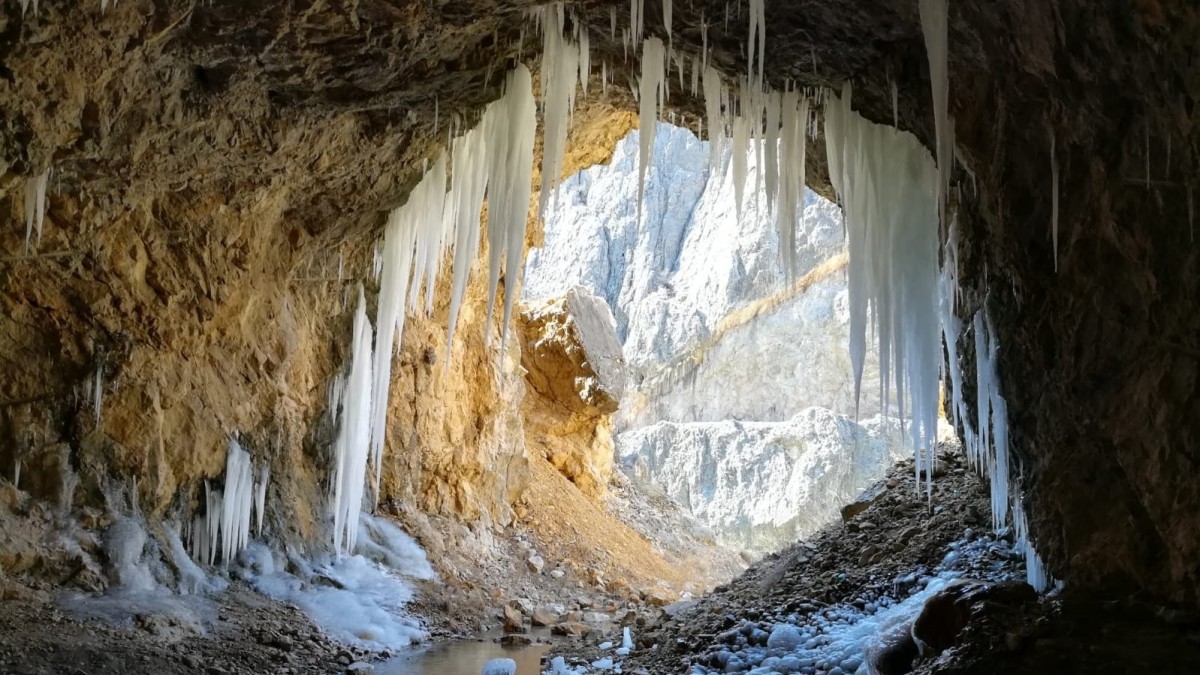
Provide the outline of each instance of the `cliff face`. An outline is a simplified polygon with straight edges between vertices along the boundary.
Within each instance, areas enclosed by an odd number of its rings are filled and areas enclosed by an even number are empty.
[[[534,48],[533,30],[521,45],[524,3],[475,1],[427,5],[368,0],[345,6],[295,6],[275,1],[204,4],[124,0],[101,15],[98,5],[43,3],[37,16],[9,3],[0,15],[0,197],[7,206],[0,321],[4,423],[0,465],[23,458],[29,485],[53,486],[62,450],[80,479],[78,502],[101,503],[106,481],[136,475],[144,507],[163,511],[219,472],[225,437],[235,431],[275,469],[271,503],[298,502],[281,519],[300,533],[310,532],[322,510],[298,495],[320,495],[326,468],[325,385],[341,360],[349,324],[341,310],[347,287],[369,278],[368,258],[387,209],[402,202],[425,159],[456,117],[464,122],[498,92],[501,71]],[[1197,386],[1197,253],[1189,232],[1197,168],[1195,111],[1200,17],[1189,3],[1002,2],[950,6],[950,111],[958,134],[955,202],[962,241],[960,315],[985,309],[996,327],[1014,452],[1023,473],[1034,539],[1054,574],[1080,587],[1135,589],[1188,602],[1198,598],[1200,483],[1194,480],[1200,420]],[[767,5],[768,81],[830,86],[853,82],[855,108],[873,120],[896,121],[931,146],[930,92],[917,3],[800,1]],[[693,54],[707,41],[711,62],[731,78],[745,72],[743,26],[701,29],[704,17],[721,16],[721,2],[675,6],[672,46]],[[576,7],[591,30],[594,64],[606,60],[617,77],[602,105],[628,109],[621,43],[610,34],[610,3]],[[24,256],[24,186],[51,168],[45,231]],[[434,486],[426,499],[472,513],[471,499]],[[808,176],[828,196],[820,143],[812,141]],[[1058,248],[1052,246],[1051,149],[1058,168]],[[103,414],[96,425],[86,393],[100,371]],[[671,106],[694,117],[701,103],[674,90]],[[662,34],[656,12],[647,12],[649,32]],[[423,389],[419,364],[410,386]]]

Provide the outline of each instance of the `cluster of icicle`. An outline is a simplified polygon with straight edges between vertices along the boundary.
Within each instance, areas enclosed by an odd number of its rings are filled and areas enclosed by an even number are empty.
[[[971,466],[989,478],[993,529],[999,531],[1008,526],[1011,510],[1011,523],[1015,532],[1017,549],[1025,553],[1028,583],[1041,592],[1047,591],[1053,583],[1030,540],[1022,497],[1019,492],[1010,490],[1010,483],[1019,479],[1009,461],[1009,450],[1007,405],[1001,391],[999,377],[999,347],[991,320],[984,310],[977,311],[971,320],[976,371],[976,387],[975,414],[973,422],[963,395],[963,374],[959,365],[958,336],[962,334],[963,324],[956,311],[958,296],[958,224],[952,220],[943,250],[943,266],[940,281],[940,319],[942,334],[947,350],[947,360],[952,388],[952,398],[949,407],[953,424],[962,430],[964,451]]]
[[[36,234],[36,244],[40,245],[46,208],[46,195],[50,172],[48,168],[45,172],[27,181],[24,196],[24,211],[26,222],[26,227],[24,253],[28,255],[32,236]]]
[[[218,560],[227,565],[247,544],[250,536],[252,515],[255,521],[255,534],[261,535],[265,511],[266,490],[269,480],[269,468],[265,466],[260,470],[258,482],[253,479],[253,464],[250,456],[235,439],[230,439],[226,460],[224,489],[212,489],[205,480],[205,513],[194,517],[187,534],[190,541],[190,553],[194,560],[210,565]]]

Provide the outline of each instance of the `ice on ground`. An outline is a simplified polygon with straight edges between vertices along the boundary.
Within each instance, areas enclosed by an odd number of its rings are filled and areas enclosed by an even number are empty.
[[[361,521],[362,532],[367,535],[358,539],[356,550],[362,554],[306,561],[292,555],[288,561],[295,574],[283,570],[283,566],[275,564],[275,555],[262,544],[253,543],[243,552],[242,564],[248,578],[257,590],[271,597],[292,602],[303,610],[333,638],[374,650],[405,648],[428,637],[417,619],[406,612],[405,606],[413,597],[413,589],[402,577],[426,580],[436,577],[423,550],[397,526],[384,519],[364,515]]]
[[[515,660],[504,658],[490,659],[484,666],[482,670],[482,675],[515,675],[517,666]]]

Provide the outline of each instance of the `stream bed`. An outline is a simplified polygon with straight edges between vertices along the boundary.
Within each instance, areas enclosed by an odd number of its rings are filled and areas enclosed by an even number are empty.
[[[514,660],[517,665],[516,675],[541,675],[541,658],[553,645],[538,640],[550,637],[546,629],[535,629],[525,635],[535,642],[529,645],[517,647],[503,646],[494,640],[503,634],[498,631],[486,633],[474,638],[458,639],[438,642],[377,664],[374,671],[378,675],[479,675],[484,665],[491,659],[506,658]]]

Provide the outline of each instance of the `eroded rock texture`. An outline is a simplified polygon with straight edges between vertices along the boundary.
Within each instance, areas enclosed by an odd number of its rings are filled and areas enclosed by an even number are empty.
[[[6,207],[0,340],[4,426],[0,466],[67,444],[70,464],[84,475],[79,500],[97,500],[107,475],[138,476],[143,504],[162,511],[220,470],[225,436],[237,430],[256,453],[271,458],[289,524],[311,531],[320,510],[301,495],[318,494],[326,465],[325,384],[342,359],[347,326],[342,297],[368,275],[370,252],[387,208],[402,202],[421,165],[457,119],[469,123],[480,105],[497,94],[501,74],[514,57],[532,60],[534,31],[519,45],[526,3],[482,0],[437,5],[386,1],[301,5],[272,1],[198,3],[125,0],[102,15],[97,3],[44,2],[36,17],[7,3],[0,16],[0,193]],[[1182,600],[1196,600],[1200,520],[1197,372],[1197,258],[1188,217],[1196,175],[1199,19],[1191,3],[1004,0],[950,5],[951,110],[958,137],[955,203],[963,239],[961,314],[987,309],[998,329],[1013,443],[1027,485],[1034,536],[1053,573],[1075,584],[1135,588]],[[898,123],[929,144],[932,134],[927,68],[916,2],[799,0],[767,3],[767,79],[824,85],[853,82],[855,107],[874,120],[892,120],[891,83],[898,85]],[[713,62],[731,77],[745,71],[743,24],[722,25],[723,3],[704,0],[675,6],[673,46],[697,52],[706,15]],[[450,376],[483,397],[450,417],[485,429],[505,406],[492,386],[507,376],[500,361],[467,343]],[[617,76],[606,103],[584,102],[584,111],[628,107],[621,44],[609,38],[610,6],[624,26],[627,3],[576,4],[591,29],[594,64],[607,59]],[[427,363],[437,315],[426,332],[410,328],[397,377],[413,378],[393,396],[435,397],[437,364]],[[450,456],[421,463],[420,493],[429,504],[473,514],[475,482],[441,488],[434,477],[467,475]],[[46,233],[26,258],[21,203],[25,182],[52,167]],[[1062,192],[1057,274],[1050,232],[1050,132],[1054,132]],[[397,414],[389,445],[429,427]],[[100,371],[104,413],[96,424],[85,391]],[[810,147],[810,179],[825,193],[821,147]],[[695,114],[702,106],[674,90],[671,106]],[[649,32],[660,32],[658,4],[646,5]],[[392,480],[414,481],[408,456]],[[487,451],[471,471],[493,471]]]

